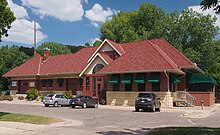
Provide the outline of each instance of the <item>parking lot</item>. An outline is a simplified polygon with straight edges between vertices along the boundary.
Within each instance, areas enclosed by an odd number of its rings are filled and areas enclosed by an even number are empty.
[[[21,113],[26,114],[40,115],[44,116],[61,118],[62,119],[72,120],[76,123],[72,125],[54,126],[45,126],[45,128],[41,128],[36,130],[32,132],[23,132],[22,134],[46,134],[62,134],[66,133],[77,134],[101,134],[105,135],[112,134],[142,134],[146,133],[150,129],[158,127],[177,126],[203,126],[218,127],[220,124],[220,120],[219,118],[220,114],[219,110],[215,112],[211,115],[209,117],[197,119],[192,119],[185,117],[180,116],[185,113],[184,109],[181,110],[177,109],[163,109],[159,112],[151,113],[153,112],[135,112],[133,107],[121,107],[101,106],[97,109],[93,108],[82,109],[80,108],[74,109],[67,107],[45,107],[39,104],[38,105],[26,104],[14,104],[0,103],[0,111],[3,112]]]

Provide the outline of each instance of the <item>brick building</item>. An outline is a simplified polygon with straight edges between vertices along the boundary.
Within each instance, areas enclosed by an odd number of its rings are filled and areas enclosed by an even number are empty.
[[[67,54],[56,56],[50,56],[50,49],[44,49],[44,56],[36,55],[20,66],[13,69],[3,76],[11,79],[12,83],[11,90],[15,93],[22,93],[31,88],[35,88],[42,92],[47,92],[51,91],[62,92],[66,90],[70,90],[75,94],[80,94],[89,95],[97,98],[100,100],[106,100],[108,105],[114,101],[116,105],[134,105],[135,98],[139,92],[150,91],[154,92],[161,98],[162,106],[167,107],[172,106],[174,101],[180,96],[187,98],[194,99],[196,100],[190,104],[196,105],[200,105],[202,100],[205,106],[211,106],[215,100],[215,85],[216,81],[204,75],[202,70],[193,63],[186,57],[172,46],[166,40],[162,39],[147,40],[135,42],[119,44],[107,39],[98,47],[93,47],[85,48],[74,54]]]

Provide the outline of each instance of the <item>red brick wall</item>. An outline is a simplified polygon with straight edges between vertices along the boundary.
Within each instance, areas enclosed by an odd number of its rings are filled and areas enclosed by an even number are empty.
[[[146,76],[146,82],[145,87],[147,91],[152,91],[152,83],[149,83],[148,81],[150,77],[150,73],[147,73]]]
[[[214,104],[215,102],[215,96],[214,92],[188,92],[195,97],[196,97],[195,104],[195,106],[200,106],[201,104],[201,99],[203,102],[205,107],[206,106],[210,106]]]
[[[180,91],[184,91],[186,88],[186,76],[185,76],[181,78],[180,77],[180,82],[177,87],[178,87],[179,92]]]
[[[161,73],[160,76],[160,91],[162,92],[167,91],[167,78],[165,74],[166,73]]]

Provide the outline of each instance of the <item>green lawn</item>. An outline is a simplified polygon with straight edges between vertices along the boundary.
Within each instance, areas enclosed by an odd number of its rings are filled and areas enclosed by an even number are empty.
[[[159,128],[155,129],[146,135],[220,135],[220,128],[216,128],[200,127],[166,127],[164,128]]]
[[[60,119],[46,117],[33,115],[17,114],[4,112],[0,112],[0,121],[4,121],[19,122],[25,123],[38,124],[50,124],[58,122],[62,122],[62,120]]]

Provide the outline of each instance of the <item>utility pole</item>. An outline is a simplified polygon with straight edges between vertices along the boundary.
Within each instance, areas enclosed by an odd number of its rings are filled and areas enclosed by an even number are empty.
[[[36,55],[36,21],[34,19],[33,23],[34,21],[34,55]]]

